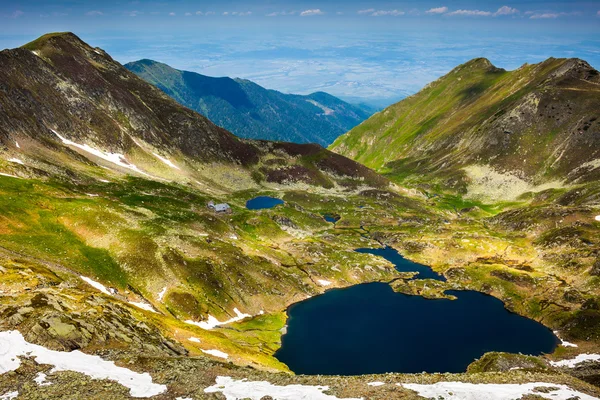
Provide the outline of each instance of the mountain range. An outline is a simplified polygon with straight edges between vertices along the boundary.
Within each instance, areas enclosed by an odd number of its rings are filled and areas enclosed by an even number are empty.
[[[306,96],[289,94],[266,89],[249,80],[224,77],[220,78],[209,77],[192,72],[177,70],[165,64],[145,59],[126,64],[125,67],[143,79],[157,87],[186,107],[190,108],[205,116],[217,125],[222,127],[242,138],[259,139],[300,143],[317,143],[323,146],[329,145],[339,136],[369,117],[373,111],[363,106],[354,106],[324,92],[317,92]]]
[[[447,385],[474,399],[485,388],[494,392],[528,386],[529,397],[551,392],[584,398],[600,396],[600,312],[600,184],[598,180],[598,73],[582,60],[551,60],[512,71],[498,69],[482,58],[468,62],[411,97],[376,114],[335,141],[330,151],[318,145],[239,138],[128,70],[100,48],[90,46],[71,33],[50,33],[19,48],[0,51],[0,367],[0,397],[59,399],[154,397],[167,400],[216,396],[231,398],[427,398],[427,391]],[[419,301],[453,302],[452,291],[478,291],[494,297],[510,312],[538,321],[561,338],[553,354],[536,356],[488,351],[459,374],[386,374],[357,376],[295,375],[276,356],[287,328],[288,307],[329,291],[371,281]],[[399,272],[387,259],[355,249],[379,249],[389,245],[408,260],[429,266],[444,280],[414,279],[414,272]],[[273,208],[249,209],[246,201],[265,195],[282,200]],[[208,205],[226,203],[223,213]]]

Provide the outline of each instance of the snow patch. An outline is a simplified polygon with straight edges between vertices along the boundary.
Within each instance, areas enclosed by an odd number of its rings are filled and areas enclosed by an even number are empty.
[[[560,341],[562,346],[565,347],[573,347],[577,348],[579,346],[575,344],[564,340],[561,338],[558,331],[553,331],[553,332],[555,335]]]
[[[331,115],[335,113],[335,111],[334,110],[323,105],[314,100],[311,99],[307,100],[306,101],[323,110],[324,114],[325,115]]]
[[[157,312],[150,304],[143,302],[139,302],[129,301],[128,303],[132,305],[141,309],[155,313],[157,313]]]
[[[214,329],[216,326],[224,325],[242,320],[246,318],[253,317],[248,314],[242,313],[236,308],[234,308],[234,313],[235,311],[236,316],[230,319],[223,322],[220,321],[213,316],[209,315],[207,320],[199,322],[187,320],[183,322],[190,324],[195,325],[203,329],[208,330]]]
[[[332,282],[326,280],[318,279],[317,282],[322,286],[328,286],[332,284]]]
[[[576,358],[557,361],[550,361],[550,365],[557,367],[562,367],[573,368],[582,363],[589,361],[600,361],[600,354],[596,354],[584,353],[585,354],[580,354],[575,357]]]
[[[199,339],[195,337],[192,337],[188,338],[189,341],[197,343],[200,343],[200,339]]]
[[[0,173],[0,176],[10,177],[18,179],[22,179],[20,177],[13,175],[4,173]]]
[[[383,382],[377,381],[375,382],[370,382],[366,384],[369,386],[376,387],[381,386],[386,384]]]
[[[274,385],[266,381],[258,381],[236,380],[230,377],[222,376],[216,377],[216,384],[204,389],[204,393],[215,393],[220,392],[225,396],[226,400],[233,400],[244,399],[259,400],[266,396],[270,396],[276,400],[296,400],[300,399],[321,400],[335,400],[339,399],[338,397],[322,393],[330,388],[327,386],[309,386],[296,384],[292,385],[282,386]],[[355,398],[344,398],[344,400],[362,400]]]
[[[87,277],[83,276],[80,276],[80,278],[90,285],[105,294],[110,295],[112,294],[104,285]]]
[[[15,140],[16,147],[20,149],[20,146],[18,142],[16,141]]]
[[[122,154],[105,152],[94,148],[86,144],[82,145],[67,139],[59,134],[55,130],[51,129],[54,134],[63,142],[63,144],[72,146],[80,149],[95,156],[124,168],[126,168],[144,175],[149,177],[150,175],[142,171],[136,166],[128,162]]]
[[[165,294],[166,294],[167,289],[166,285],[158,294],[158,300],[161,301],[162,301],[162,298],[163,300]]]
[[[11,158],[6,161],[8,161],[13,163],[22,164],[20,165],[25,165],[23,161],[17,158]]]
[[[600,215],[596,215],[598,216],[595,216],[595,220],[599,222],[600,222]]]
[[[565,385],[560,385],[540,382],[521,384],[477,384],[458,382],[439,382],[431,385],[423,384],[397,384],[403,387],[415,391],[422,397],[449,400],[476,400],[481,399],[494,400],[518,399],[526,395],[536,395],[546,399],[559,400],[566,400],[574,398],[578,398],[581,400],[598,400],[591,396],[574,390]],[[547,388],[548,393],[541,391],[536,391],[535,388]]]
[[[100,196],[98,194],[86,193],[87,196],[92,197],[96,197]]]
[[[8,392],[2,395],[0,395],[0,400],[11,400],[17,398],[18,394],[19,394],[18,391],[11,391],[13,392]]]
[[[153,152],[152,154],[165,164],[172,168],[179,170],[181,169],[172,162],[169,159],[162,157],[156,153]]]
[[[38,364],[47,364],[55,366],[50,372],[65,371],[73,371],[85,374],[93,379],[110,379],[128,388],[132,397],[150,397],[167,391],[166,385],[153,384],[151,376],[147,373],[138,373],[125,368],[116,366],[114,362],[104,360],[98,356],[89,355],[77,350],[70,352],[66,352],[50,350],[44,347],[27,342],[19,331],[5,331],[0,333],[0,374],[18,369],[21,363],[19,356],[33,357]]]
[[[39,372],[34,379],[34,383],[35,381],[38,386],[47,386],[52,385],[52,383],[47,381],[46,380],[47,376],[45,373]]]
[[[202,352],[203,352],[210,355],[221,358],[226,359],[229,357],[228,354],[218,350],[214,349],[209,349],[211,350],[202,350]]]

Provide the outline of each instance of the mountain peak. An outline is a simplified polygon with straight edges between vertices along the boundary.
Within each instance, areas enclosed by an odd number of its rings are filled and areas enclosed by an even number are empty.
[[[64,43],[68,43],[82,45],[90,47],[72,32],[55,32],[43,35],[36,39],[22,46],[22,48],[33,51],[40,50],[46,46],[46,45],[50,44],[54,47],[60,47],[61,42]]]

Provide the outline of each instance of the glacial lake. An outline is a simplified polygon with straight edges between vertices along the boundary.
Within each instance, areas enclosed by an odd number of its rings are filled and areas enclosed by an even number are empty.
[[[284,203],[284,201],[280,199],[268,196],[258,196],[246,202],[246,208],[252,210],[271,208]]]
[[[282,346],[275,356],[297,374],[349,375],[394,372],[408,373],[431,372],[463,372],[471,362],[490,351],[498,351],[536,355],[552,352],[559,342],[551,330],[536,322],[507,311],[499,299],[474,291],[447,291],[458,300],[437,299],[433,300],[397,293],[386,283],[368,283],[341,289],[330,290],[323,294],[295,304],[288,309],[287,333],[282,337]],[[401,261],[399,267],[403,272],[406,266]],[[420,270],[420,277],[427,276]],[[394,254],[386,253],[387,258]]]

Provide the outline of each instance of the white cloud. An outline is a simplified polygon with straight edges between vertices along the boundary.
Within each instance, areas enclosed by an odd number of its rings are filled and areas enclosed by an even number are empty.
[[[207,11],[209,12],[205,12],[204,15],[208,16],[209,15],[213,15],[217,14],[213,11]]]
[[[502,6],[492,15],[496,16],[511,15],[518,14],[519,12],[519,10],[515,8],[512,8],[508,6]]]
[[[11,18],[15,19],[20,17],[20,16],[24,15],[24,12],[20,10],[18,10],[14,11],[11,15]]]
[[[296,13],[296,11],[281,11],[277,12],[273,12],[265,15],[268,17],[284,16],[295,15]]]
[[[100,11],[95,10],[91,10],[86,13],[87,16],[100,16],[104,15],[104,13]]]
[[[490,16],[493,14],[492,13],[488,11],[474,10],[469,10],[461,9],[449,13],[445,15],[452,16]]]
[[[175,12],[171,12],[167,15],[172,16],[176,16],[176,13]]]
[[[230,14],[230,13],[226,11],[221,14],[225,16],[226,16]]]
[[[205,14],[201,11],[196,11],[195,13],[196,15],[200,15],[200,16]]]
[[[371,14],[376,11],[375,9],[371,8],[370,9],[366,9],[357,11],[357,14]]]
[[[321,15],[325,14],[324,12],[319,9],[311,9],[303,11],[300,14],[300,16],[304,17],[308,16]]]
[[[248,16],[252,15],[252,11],[240,12],[234,11],[236,12],[232,12],[231,15],[240,16]]]
[[[447,12],[448,12],[448,7],[444,6],[442,7],[432,8],[425,12],[428,14],[443,14]]]
[[[404,11],[394,10],[378,10],[380,11],[376,11],[370,15],[377,17],[380,16],[400,16],[405,14],[405,12]]]
[[[131,17],[136,17],[143,14],[144,13],[136,10],[132,11],[129,11],[125,12],[125,14]]]
[[[185,16],[192,16],[192,13],[188,12],[187,13],[186,11]]]
[[[555,19],[560,17],[569,16],[577,16],[581,15],[581,12],[532,12],[528,15],[530,15],[530,19]]]
[[[597,16],[600,16],[600,9],[597,13]]]

